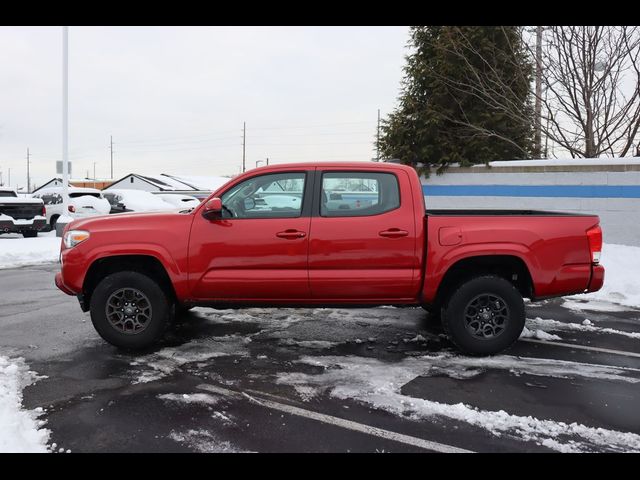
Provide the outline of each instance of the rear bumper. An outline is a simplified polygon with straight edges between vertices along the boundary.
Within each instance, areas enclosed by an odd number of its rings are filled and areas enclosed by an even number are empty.
[[[592,273],[590,281],[587,290],[589,292],[594,292],[600,290],[602,287],[604,282],[605,268],[601,265],[594,265],[592,268]]]
[[[31,221],[24,221],[17,223],[11,220],[0,220],[0,233],[20,233],[26,231],[41,231],[45,227],[46,223],[46,219],[42,218],[38,219],[35,219]]]

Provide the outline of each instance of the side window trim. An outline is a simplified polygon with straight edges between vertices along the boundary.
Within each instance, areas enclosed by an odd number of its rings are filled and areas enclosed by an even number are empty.
[[[314,201],[312,216],[326,218],[338,218],[371,217],[383,215],[392,212],[401,208],[403,199],[402,192],[400,186],[400,180],[396,172],[390,171],[378,171],[370,170],[336,169],[329,168],[325,169],[317,169],[315,177],[317,177],[313,195]],[[338,215],[332,216],[322,215],[321,208],[321,198],[323,187],[323,177],[325,173],[363,174],[374,173],[381,173],[393,175],[395,179],[398,190],[398,206],[380,213],[356,215]]]

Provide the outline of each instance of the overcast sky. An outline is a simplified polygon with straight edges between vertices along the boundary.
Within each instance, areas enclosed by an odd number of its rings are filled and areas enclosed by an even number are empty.
[[[92,176],[95,161],[97,177],[109,178],[109,135],[114,138],[114,178],[131,172],[218,175],[239,173],[242,156],[242,123],[247,122],[247,168],[268,157],[271,163],[322,160],[369,160],[374,157],[377,108],[385,115],[396,105],[407,47],[408,27],[69,27],[69,145],[74,177]],[[10,167],[12,184],[26,184],[26,148],[32,153],[31,173],[38,182],[55,176],[55,161],[61,158],[62,27],[0,27],[0,166],[5,184]]]

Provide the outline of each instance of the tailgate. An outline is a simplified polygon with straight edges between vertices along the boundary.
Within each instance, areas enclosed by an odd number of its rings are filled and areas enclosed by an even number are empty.
[[[16,220],[22,219],[27,220],[33,219],[35,216],[42,215],[43,205],[42,203],[12,203],[4,204],[0,202],[0,213],[11,217]]]

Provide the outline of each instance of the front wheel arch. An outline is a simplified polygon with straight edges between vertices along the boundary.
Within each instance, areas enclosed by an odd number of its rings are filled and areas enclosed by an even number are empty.
[[[90,305],[92,295],[99,282],[108,275],[124,271],[130,271],[140,273],[154,279],[163,290],[171,302],[175,303],[177,297],[171,280],[164,266],[157,258],[150,255],[118,255],[100,258],[94,261],[88,269],[84,279],[82,289],[85,305]]]

